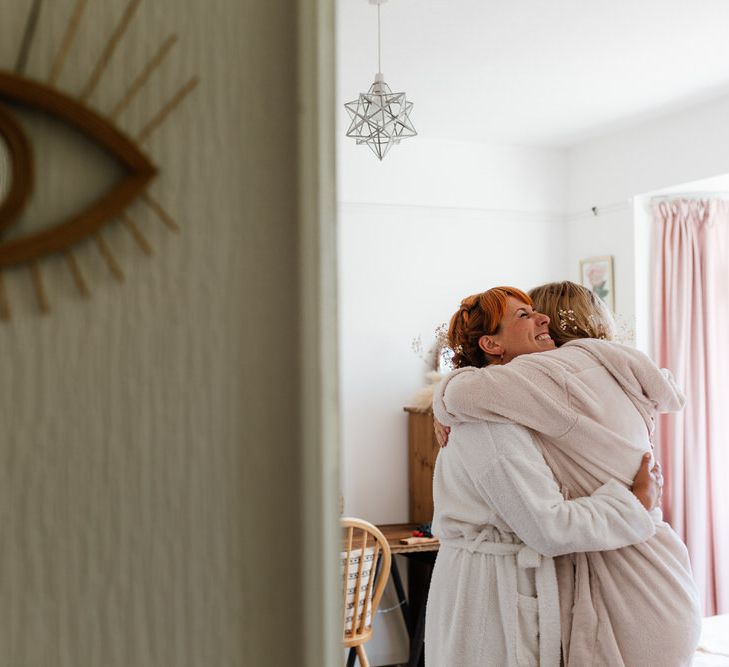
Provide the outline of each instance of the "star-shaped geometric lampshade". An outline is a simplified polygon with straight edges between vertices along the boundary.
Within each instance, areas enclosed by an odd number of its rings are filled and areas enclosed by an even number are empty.
[[[393,145],[399,143],[401,139],[413,137],[418,135],[409,117],[414,103],[406,101],[406,93],[393,93],[384,80],[382,73],[377,73],[374,82],[367,93],[361,93],[357,100],[346,103],[345,107],[352,121],[345,135],[356,139],[357,144],[367,144],[381,161]]]

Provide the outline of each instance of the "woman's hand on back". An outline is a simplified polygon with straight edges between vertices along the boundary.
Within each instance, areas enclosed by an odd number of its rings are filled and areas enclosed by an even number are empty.
[[[643,458],[639,469],[633,481],[632,491],[648,512],[659,504],[662,493],[663,479],[660,463],[657,462],[651,467],[652,453],[646,453]]]
[[[438,420],[434,418],[433,423],[435,435],[438,443],[441,448],[447,446],[450,431],[450,427],[445,426],[438,421]]]

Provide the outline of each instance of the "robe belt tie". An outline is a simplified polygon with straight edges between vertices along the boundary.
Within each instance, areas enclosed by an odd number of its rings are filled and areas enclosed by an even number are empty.
[[[516,566],[522,569],[534,569],[539,615],[539,665],[545,667],[557,667],[560,663],[561,645],[559,599],[553,558],[541,555],[524,543],[506,543],[489,541],[485,538],[492,533],[483,532],[474,539],[468,540],[464,538],[440,538],[441,546],[459,549],[469,552],[498,556],[515,556]],[[509,585],[513,590],[515,601],[517,592],[516,579],[516,571],[512,569],[513,578]],[[516,628],[514,628],[512,651],[515,651],[516,637]]]
[[[505,543],[480,540],[480,535],[474,540],[468,540],[460,538],[448,539],[441,539],[441,544],[452,547],[464,549],[470,553],[481,553],[491,555],[509,556],[514,555],[517,557],[517,564],[521,569],[533,568],[537,568],[541,565],[542,556],[534,550],[523,543]]]

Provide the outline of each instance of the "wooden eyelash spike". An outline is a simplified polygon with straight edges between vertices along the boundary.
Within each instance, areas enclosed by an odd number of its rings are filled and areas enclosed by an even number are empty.
[[[119,282],[124,282],[125,278],[123,271],[114,257],[108,245],[101,235],[102,234],[96,234],[94,238],[101,254],[105,261],[110,271]]]
[[[117,46],[129,25],[136,9],[141,4],[141,0],[131,0],[110,38],[88,81],[79,97],[80,101],[86,101],[94,91],[100,80]]]
[[[109,114],[109,118],[115,120],[130,103],[137,94],[143,87],[155,69],[162,63],[164,59],[178,39],[177,34],[171,34],[133,82],[126,93]]]
[[[77,2],[62,41],[61,46],[54,60],[49,77],[49,83],[53,85],[58,79],[65,63],[66,58],[71,48],[77,33],[80,22],[88,0],[77,0]]]
[[[18,74],[23,74],[25,69],[34,37],[35,37],[37,25],[40,14],[42,0],[34,0],[29,13],[20,49],[14,71]]]
[[[194,75],[186,84],[182,86],[170,100],[147,124],[140,132],[136,139],[141,144],[163,123],[170,114],[197,85],[199,81],[198,77]]]
[[[30,264],[31,275],[34,288],[35,291],[39,309],[41,313],[46,314],[50,312],[50,308],[46,292],[44,286],[40,269],[36,261],[32,261]]]
[[[154,254],[154,250],[142,233],[136,224],[126,213],[122,213],[120,218],[140,248],[146,255],[150,256]]]
[[[157,215],[164,224],[171,230],[177,233],[180,231],[180,227],[155,199],[154,200],[146,191],[139,196]]]
[[[91,293],[80,269],[72,250],[66,249],[64,252],[64,256],[77,288],[82,298],[86,299],[90,298]]]

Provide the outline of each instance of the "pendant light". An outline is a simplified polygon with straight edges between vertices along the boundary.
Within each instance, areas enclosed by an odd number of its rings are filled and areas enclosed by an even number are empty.
[[[370,4],[377,5],[378,23],[378,70],[374,82],[367,93],[361,93],[357,99],[344,104],[351,120],[346,136],[354,138],[357,144],[366,144],[381,161],[394,144],[398,144],[401,139],[415,137],[417,133],[410,119],[410,113],[414,104],[407,101],[405,92],[393,93],[384,80],[381,64],[381,46],[380,5],[388,0],[369,0]]]

